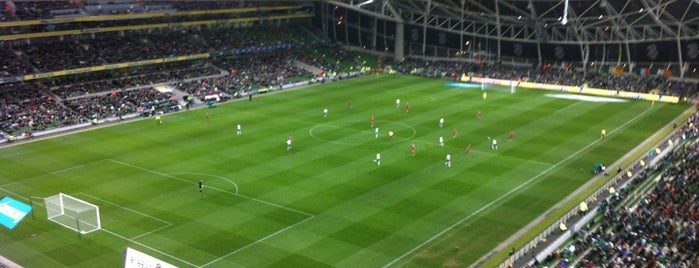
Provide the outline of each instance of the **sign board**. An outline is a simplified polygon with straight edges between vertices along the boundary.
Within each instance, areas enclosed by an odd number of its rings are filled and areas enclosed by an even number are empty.
[[[165,262],[147,254],[129,247],[127,247],[125,251],[125,255],[124,268],[178,268],[171,264]]]
[[[31,206],[9,197],[3,197],[0,201],[0,223],[11,230],[15,228],[25,217],[32,210]]]

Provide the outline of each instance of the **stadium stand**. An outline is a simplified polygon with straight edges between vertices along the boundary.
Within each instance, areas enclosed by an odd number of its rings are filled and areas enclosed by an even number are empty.
[[[610,89],[623,89],[629,91],[645,93],[656,91],[663,95],[684,96],[696,96],[699,91],[699,84],[695,82],[683,81],[677,81],[661,76],[642,77],[635,74],[630,74],[619,76],[607,75],[591,72],[586,74],[563,68],[542,68],[542,66],[518,66],[494,63],[488,64],[467,62],[445,61],[429,61],[418,59],[406,59],[393,67],[400,73],[434,77],[456,78],[454,74],[468,73],[479,76],[494,78],[576,86],[586,84],[590,87],[594,87]]]
[[[695,113],[683,124],[676,129],[670,139],[680,141],[676,147],[667,142],[663,145],[672,150],[652,166],[646,166],[642,160],[629,170],[639,173],[626,184],[618,183],[622,187],[599,198],[596,203],[597,209],[591,220],[578,229],[571,229],[572,237],[563,246],[552,251],[542,258],[537,258],[537,253],[546,249],[547,241],[542,241],[534,251],[508,266],[521,267],[565,267],[569,266],[584,267],[694,267],[699,265],[699,243],[696,238],[699,183],[698,166],[699,130],[696,126],[699,121],[699,113]],[[584,217],[576,217],[566,220],[569,227]],[[552,241],[566,231],[547,237]],[[646,160],[657,151],[651,151]],[[627,170],[617,174],[623,177]]]
[[[39,72],[49,74],[33,82],[4,82],[2,91],[4,104],[2,131],[22,139],[25,133],[39,134],[46,130],[114,118],[123,118],[125,114],[133,113],[148,114],[143,112],[155,107],[156,111],[167,112],[179,109],[180,96],[161,96],[152,90],[153,85],[164,84],[184,86],[192,81],[199,85],[203,81],[212,81],[214,86],[232,94],[244,88],[266,88],[272,85],[281,86],[289,78],[296,76],[303,77],[306,72],[294,66],[289,53],[282,57],[272,53],[279,49],[289,50],[291,46],[269,46],[265,44],[293,44],[302,45],[314,38],[303,27],[271,26],[270,27],[233,29],[229,27],[193,28],[147,32],[131,31],[116,35],[117,42],[127,45],[114,46],[115,38],[114,34],[102,34],[94,36],[78,36],[69,40],[59,39],[42,39],[37,43],[14,42],[5,44],[0,50],[6,56],[1,75],[7,78]],[[192,60],[164,61],[159,64],[140,64],[144,60],[160,61],[165,58],[184,56],[219,51],[213,62],[204,58]],[[113,63],[124,64],[133,61],[139,61],[134,67],[114,69],[96,72],[90,71],[93,67]],[[29,103],[28,99],[47,100],[59,109],[36,109],[38,101]],[[87,67],[88,72],[79,72],[75,75],[53,75],[57,71]],[[41,114],[43,110],[62,114],[61,120],[56,120],[56,114]],[[33,120],[20,111],[33,110]],[[241,72],[229,73],[233,65]],[[229,96],[217,99],[224,102]],[[216,67],[212,62],[226,68]],[[216,44],[227,44],[218,48]]]
[[[55,38],[41,38],[28,42],[5,42],[0,48],[0,79],[77,68],[206,53],[219,56],[201,60],[49,78],[25,82],[13,82],[0,85],[0,138],[8,141],[10,137],[31,138],[36,132],[89,123],[94,119],[120,118],[130,114],[152,115],[154,111],[171,112],[181,109],[177,95],[154,90],[154,84],[168,84],[204,102],[219,90],[232,97],[261,92],[300,80],[306,80],[320,73],[294,65],[297,60],[328,74],[358,70],[365,64],[352,51],[322,46],[326,40],[319,40],[304,27],[257,24],[255,28],[234,28],[227,26],[198,27],[124,31]],[[582,229],[572,230],[573,240],[543,259],[523,258],[517,265],[534,267],[572,265],[587,267],[699,267],[699,243],[696,238],[699,185],[699,144],[696,140],[699,115],[695,115],[675,133],[685,141],[650,169],[642,166],[633,167],[636,175],[626,186],[594,202],[601,214]],[[521,66],[502,63],[461,61],[433,61],[407,57],[389,68],[403,74],[455,79],[463,72],[487,77],[576,86],[586,84],[593,87],[688,97],[696,97],[699,92],[699,84],[661,76],[641,76],[636,74],[610,75],[591,72],[584,73],[559,66]],[[254,1],[223,1],[156,3],[120,1],[15,1],[11,7],[0,14],[0,22],[41,19],[196,10],[210,10],[262,6]],[[137,19],[126,22],[104,21],[78,24],[32,26],[25,29],[51,31],[62,29],[85,29],[121,25],[182,22],[193,18],[168,18],[163,20]],[[261,48],[281,44],[294,44],[294,48],[286,47],[260,53]],[[657,177],[661,179],[645,193],[642,186]],[[568,220],[568,225],[583,218],[585,212]],[[7,35],[19,29],[7,28],[1,31]],[[219,14],[208,19],[228,18]],[[248,49],[244,54],[238,49]]]
[[[22,84],[16,84],[4,85],[0,90],[0,130],[10,135],[17,137],[29,137],[35,132],[53,128],[71,125],[83,122],[87,122],[87,120],[76,112],[66,107],[51,97],[44,93],[45,89],[39,84]]]

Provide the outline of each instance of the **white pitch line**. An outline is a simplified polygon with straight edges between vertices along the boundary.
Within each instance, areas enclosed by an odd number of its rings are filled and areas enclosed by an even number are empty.
[[[306,212],[291,208],[278,204],[263,200],[245,195],[241,194],[235,194],[235,195],[254,201],[272,206],[274,206],[280,208],[297,213],[304,215],[308,217],[314,217],[314,215]]]
[[[14,192],[8,190],[0,186],[0,191],[2,191],[10,194],[14,196],[12,197],[16,199],[21,199],[29,201],[29,198],[24,197]]]
[[[525,186],[531,183],[562,164],[575,157],[584,151],[600,142],[600,140],[598,139],[572,154],[550,167],[535,176],[531,178],[492,201],[453,224],[434,235],[390,262],[381,267],[385,268],[392,266],[402,259],[428,244],[452,229],[466,221],[516,192]],[[651,110],[645,110],[645,111],[613,130],[610,133],[616,132],[630,124],[638,120]]]
[[[298,213],[307,216],[313,216],[312,214],[295,209],[291,208],[281,205],[251,197],[237,193],[232,192],[215,187],[209,187],[209,188],[217,190],[221,192],[228,193],[234,195],[239,196],[243,198],[258,202],[277,207],[290,211]],[[149,172],[155,174],[188,183],[192,183],[191,181],[184,179],[168,174],[141,167],[120,161],[112,159],[107,159],[110,161],[122,165],[131,167]]]
[[[90,198],[98,200],[104,203],[106,203],[124,210],[150,218],[161,222],[168,225],[172,225],[173,224],[169,222],[150,215],[145,213],[134,210],[120,205],[103,199],[83,192],[79,192],[75,194],[78,195],[82,195],[90,197]]]
[[[10,191],[4,188],[3,187],[14,184],[33,179],[45,176],[52,175],[64,172],[75,169],[81,168],[94,163],[99,162],[104,160],[98,160],[89,163],[75,166],[58,170],[43,174],[27,178],[10,182],[2,185],[0,185],[0,190],[4,191],[8,193],[12,194],[17,197],[28,201],[31,199],[23,197],[22,196],[16,193]]]
[[[320,141],[334,144],[355,146],[360,145],[365,145],[365,143],[353,142],[345,142],[334,140],[329,140],[318,137],[313,132],[316,128],[324,126],[329,126],[333,127],[337,129],[350,129],[350,130],[365,134],[369,137],[374,137],[375,133],[373,128],[362,130],[357,130],[353,128],[333,125],[328,123],[322,123],[316,125],[309,129],[308,134],[313,138]],[[405,123],[393,121],[384,121],[389,123],[383,123],[386,125],[394,124],[403,127],[407,129],[412,130],[412,135],[409,137],[397,138],[394,140],[379,142],[382,144],[393,144],[406,141],[411,139],[416,136],[417,132],[415,128]],[[382,138],[388,135],[387,134],[378,135]]]
[[[525,163],[530,163],[548,166],[555,165],[552,163],[535,160],[525,159],[514,157],[508,157],[514,159],[521,161]],[[500,155],[494,152],[496,150],[472,150],[471,152],[476,154],[480,154],[490,156],[497,156]]]
[[[570,108],[582,103],[583,103],[583,101],[580,101],[576,102],[572,104],[561,108],[555,111],[554,114]]]
[[[139,215],[156,220],[164,224],[164,226],[157,228],[152,230],[130,238],[134,240],[147,235],[154,233],[158,231],[169,227],[173,225],[172,223],[158,218],[145,213],[134,210],[120,205],[103,199],[97,197],[83,192],[78,192],[77,195],[83,195],[102,202],[119,208]]]
[[[276,232],[268,235],[242,247],[228,253],[203,265],[200,267],[206,267],[210,265],[223,259],[233,255],[247,248],[262,242],[276,235],[294,227],[307,221],[315,217],[311,215],[310,217],[303,220],[295,224],[291,225],[279,230]]]
[[[187,262],[182,261],[196,267],[204,267],[221,260],[249,247],[259,243],[274,236],[309,220],[315,217],[314,215],[291,208],[286,207],[281,205],[235,193],[234,193],[213,187],[209,187],[219,191],[242,197],[251,200],[291,211],[307,216],[307,218],[292,225],[286,227],[253,242],[226,254],[207,263],[202,266],[197,266]],[[131,167],[170,178],[189,183],[190,181],[174,176],[152,170],[127,163],[112,159],[107,159],[110,161],[119,164]],[[124,237],[112,232],[109,233],[123,238],[134,243],[138,243],[130,239]],[[170,256],[166,254],[149,247],[151,249],[165,255]],[[141,243],[137,244],[147,247]],[[181,260],[176,258],[174,259]]]
[[[183,182],[188,183],[192,183],[192,181],[191,181],[174,176],[164,173],[145,168],[128,163],[113,159],[106,159],[109,161],[118,164],[138,169],[162,176],[174,179]]]
[[[200,173],[183,173],[177,172],[179,173],[169,173],[172,174],[186,174],[206,176],[214,177],[222,179],[231,183],[235,186],[236,190],[234,194],[243,198],[262,203],[268,205],[280,208],[308,216],[312,217],[313,215],[308,213],[284,206],[259,199],[241,194],[239,194],[239,189],[237,184],[231,180],[224,177],[219,176],[215,175]],[[208,187],[211,188],[216,188],[214,187]]]
[[[204,173],[200,173],[180,172],[176,172],[174,173],[170,173],[168,174],[173,174],[192,175],[198,175],[208,177],[212,177],[221,179],[230,183],[235,187],[235,194],[238,194],[239,190],[239,188],[237,184],[233,181],[227,178],[221,176],[210,174]]]
[[[46,173],[27,178],[19,180],[17,180],[1,185],[0,184],[0,188],[5,186],[19,183],[25,181],[45,176],[53,175],[71,170],[81,168],[87,165],[97,162],[101,161],[103,160],[97,160],[99,161],[94,161],[90,163],[86,164],[79,165],[59,170],[50,172],[51,173]]]
[[[106,229],[99,229],[107,233],[140,246],[148,249],[152,251],[168,257],[170,258],[189,265],[193,267],[201,267],[199,266],[187,261],[180,258],[164,252],[154,248],[147,245],[121,235]]]
[[[144,244],[136,241],[130,238],[120,235],[116,233],[103,228],[100,229],[100,230],[130,242],[134,244],[136,244],[153,251],[179,261],[183,263],[185,263],[193,267],[199,267],[199,266],[184,260],[172,255],[166,253]],[[0,188],[0,190],[13,194],[14,194],[19,197],[17,198],[28,200],[28,198],[23,197],[17,194],[2,188]]]

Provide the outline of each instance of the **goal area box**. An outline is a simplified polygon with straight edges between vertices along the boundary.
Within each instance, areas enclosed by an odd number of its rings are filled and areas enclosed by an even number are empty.
[[[99,230],[101,227],[99,212],[99,207],[95,205],[74,197],[61,193],[48,197],[44,199],[47,212],[48,219],[65,227],[82,234],[85,234]]]

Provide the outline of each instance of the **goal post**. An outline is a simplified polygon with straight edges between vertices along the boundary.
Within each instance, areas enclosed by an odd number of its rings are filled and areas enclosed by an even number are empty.
[[[82,234],[86,234],[101,229],[101,225],[99,211],[99,207],[95,205],[74,197],[61,193],[48,197],[44,199],[47,212],[48,219],[65,227]]]

